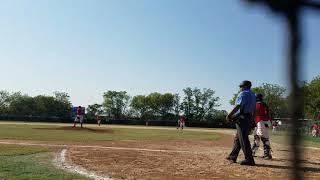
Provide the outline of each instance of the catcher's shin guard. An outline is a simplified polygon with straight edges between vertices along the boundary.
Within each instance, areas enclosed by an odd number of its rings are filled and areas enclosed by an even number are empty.
[[[270,142],[268,138],[263,138],[263,137],[261,138],[263,143],[264,149],[264,154],[263,158],[268,159],[272,159],[271,151]]]
[[[252,147],[252,156],[256,157],[256,153],[259,148],[259,147],[255,142]]]
[[[252,155],[255,156],[257,155],[255,155],[258,149],[259,149],[260,142],[260,138],[255,132],[254,137],[254,142],[252,148]]]

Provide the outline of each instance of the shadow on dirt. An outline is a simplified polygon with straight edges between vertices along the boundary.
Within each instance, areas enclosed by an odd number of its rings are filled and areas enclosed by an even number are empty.
[[[106,133],[110,134],[113,133],[113,130],[109,129],[98,129],[90,128],[82,127],[84,128],[79,127],[75,127],[69,126],[71,127],[54,127],[38,128],[34,128],[32,129],[45,130],[55,130],[70,131],[74,131],[78,132],[81,131],[85,132],[100,133]]]
[[[316,162],[314,162],[306,160],[301,160],[300,163],[305,164],[320,165],[320,163]],[[288,159],[274,158],[273,157],[272,161],[285,162],[292,162],[292,160]]]
[[[289,170],[293,168],[290,166],[284,166],[276,165],[260,164],[256,164],[257,167],[262,167],[266,168],[279,169]],[[301,169],[299,170],[306,172],[320,172],[320,168],[306,167],[301,167]]]

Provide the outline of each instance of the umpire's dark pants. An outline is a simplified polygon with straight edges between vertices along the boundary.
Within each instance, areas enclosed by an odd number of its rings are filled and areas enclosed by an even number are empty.
[[[250,132],[250,128],[251,124],[250,125],[251,120],[251,116],[246,116],[245,118],[240,120],[240,122],[237,122],[236,125],[237,132],[235,138],[234,136],[234,141],[233,148],[229,156],[231,159],[236,160],[240,151],[241,148],[244,154],[245,158],[245,159],[251,162],[254,161],[252,154],[252,152],[250,142],[248,137]]]

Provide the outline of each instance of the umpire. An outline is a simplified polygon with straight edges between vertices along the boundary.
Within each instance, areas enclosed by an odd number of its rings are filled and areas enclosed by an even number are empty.
[[[247,165],[254,166],[255,164],[252,153],[250,142],[248,137],[250,132],[253,119],[253,115],[255,110],[256,98],[254,93],[250,90],[252,85],[250,81],[244,80],[239,86],[241,90],[236,100],[236,104],[225,119],[235,121],[237,132],[234,138],[233,148],[230,154],[226,159],[231,162],[236,163],[237,158],[241,148],[246,159],[240,162],[241,165]]]

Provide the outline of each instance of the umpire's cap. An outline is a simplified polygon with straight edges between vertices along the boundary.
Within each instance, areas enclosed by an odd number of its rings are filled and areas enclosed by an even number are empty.
[[[250,81],[246,80],[245,80],[241,82],[239,86],[240,87],[244,87],[251,88],[252,84]]]

